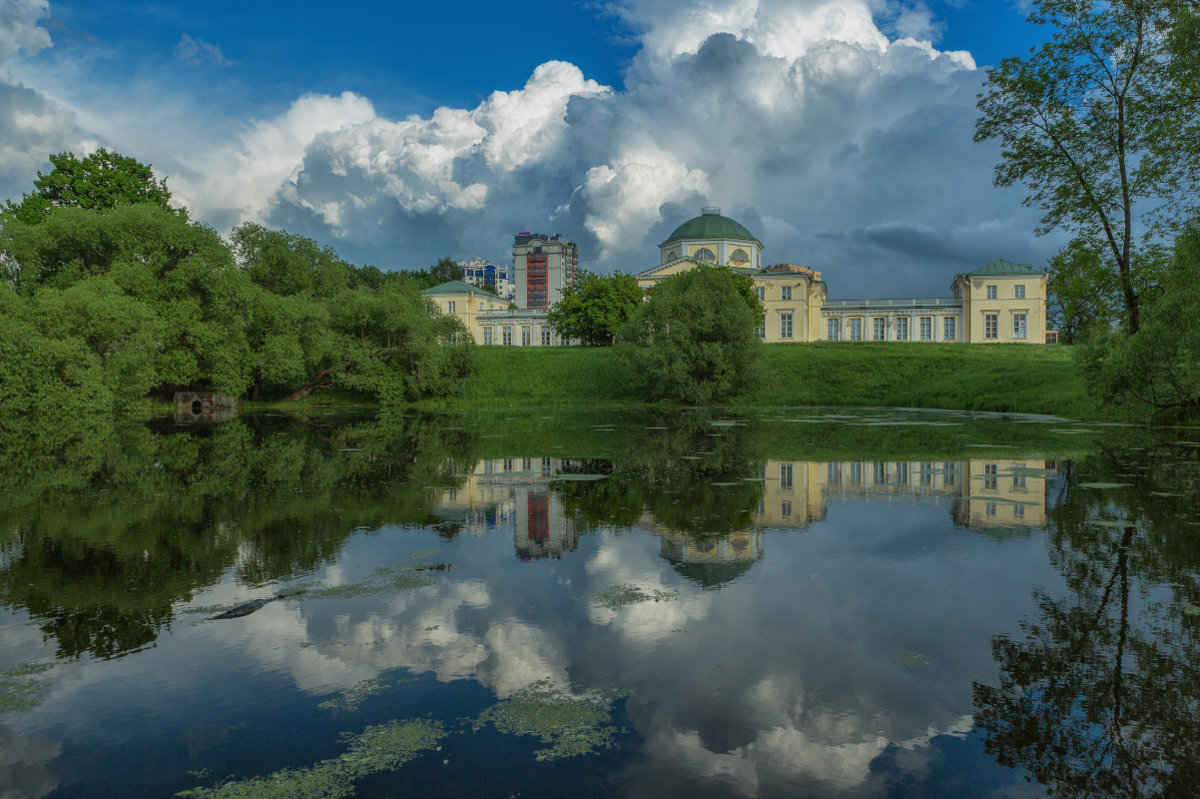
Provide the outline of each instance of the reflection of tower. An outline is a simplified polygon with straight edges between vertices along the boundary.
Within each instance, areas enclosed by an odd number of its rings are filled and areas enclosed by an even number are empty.
[[[524,560],[561,557],[564,552],[572,551],[578,548],[578,534],[574,519],[565,515],[559,498],[551,492],[545,483],[514,485],[515,514],[514,545],[517,556]]]
[[[532,540],[548,541],[550,528],[549,519],[549,499],[548,494],[539,492],[530,494],[527,501],[527,514],[528,538]]]
[[[720,536],[694,536],[676,532],[660,530],[661,546],[660,553],[679,573],[706,588],[730,582],[748,570],[762,554],[760,534],[757,530],[742,531]]]

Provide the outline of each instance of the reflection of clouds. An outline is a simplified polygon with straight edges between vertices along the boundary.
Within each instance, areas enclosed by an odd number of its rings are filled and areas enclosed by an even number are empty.
[[[563,648],[548,630],[511,620],[490,626],[486,638],[490,656],[478,678],[502,699],[536,681],[544,679],[562,686],[569,685],[567,674],[568,661]]]
[[[819,784],[827,790],[849,790],[875,782],[871,764],[890,747],[897,747],[907,762],[906,773],[925,771],[926,765],[925,752],[933,738],[943,734],[961,737],[972,729],[972,718],[966,715],[941,731],[930,725],[923,734],[903,742],[894,742],[881,735],[849,733],[862,725],[851,719],[825,717],[814,724],[819,733],[793,726],[781,726],[763,730],[754,741],[725,752],[713,751],[698,732],[673,729],[660,730],[647,740],[645,752],[650,760],[631,769],[628,773],[639,787],[634,793],[641,796],[663,788],[661,784],[651,788],[665,774],[671,774],[670,783],[677,786],[682,782],[695,781],[722,795],[754,797],[781,793],[765,786]],[[837,733],[831,740],[827,735],[831,732]]]
[[[339,636],[360,646],[355,655],[379,671],[402,667],[414,672],[433,672],[440,682],[472,678],[488,655],[485,644],[472,633],[458,627],[458,610],[465,608],[485,608],[491,601],[486,585],[482,581],[470,580],[456,583],[442,582],[436,586],[398,595],[390,600],[385,611],[357,621],[344,620]]]
[[[296,643],[308,641],[308,622],[301,606],[297,602],[273,602],[245,619],[240,632],[246,636],[245,650],[247,654],[267,667],[289,674],[299,689],[311,694],[319,694],[348,689],[360,681],[377,676],[378,672],[365,665],[333,653],[332,647],[312,646],[300,648]],[[231,632],[236,631],[232,625],[226,625]]]
[[[61,745],[44,737],[25,738],[5,727],[0,727],[0,799],[38,799],[48,794],[58,786],[59,778],[50,772],[47,764],[58,757]]]
[[[659,770],[666,764],[681,774],[694,776],[708,782],[714,780],[733,795],[750,797],[758,795],[759,783],[755,765],[737,751],[729,753],[715,753],[706,748],[698,733],[671,731],[647,740],[646,751],[653,764],[652,769]]]
[[[453,570],[426,587],[346,601],[306,600],[276,602],[245,620],[243,647],[309,691],[332,691],[397,668],[433,675],[440,681],[475,680],[502,698],[540,679],[562,686],[616,685],[634,689],[626,705],[630,725],[644,743],[623,777],[623,790],[634,796],[676,795],[694,790],[707,796],[790,796],[789,787],[811,785],[815,794],[843,791],[870,796],[886,794],[886,780],[897,773],[916,778],[935,773],[944,752],[937,736],[962,736],[971,730],[970,680],[992,667],[987,634],[1013,627],[1022,609],[999,606],[988,597],[1012,594],[1012,581],[1046,580],[1046,570],[1029,567],[1041,544],[1037,539],[998,541],[961,535],[940,506],[886,506],[886,519],[860,503],[833,503],[829,517],[798,535],[772,535],[770,553],[751,576],[705,591],[678,573],[660,554],[660,538],[645,531],[598,532],[560,560],[518,565],[505,537],[456,540]],[[388,541],[361,540],[324,579],[353,582],[374,563],[396,560]],[[638,602],[612,610],[586,600],[621,584],[678,595],[672,600]],[[897,650],[927,653],[932,663],[910,667],[895,661]]]
[[[888,747],[888,740],[880,736],[870,736],[857,741],[829,744],[815,739],[803,730],[794,728],[776,728],[766,732],[756,741],[745,749],[744,756],[754,762],[757,770],[764,770],[791,778],[802,776],[844,788],[860,784],[869,776],[871,762]]]
[[[659,601],[649,600],[632,604],[616,610],[592,603],[587,608],[591,623],[610,626],[628,640],[649,641],[661,640],[680,630],[691,620],[705,617],[712,598],[686,584],[679,584],[678,579],[661,558],[648,552],[641,541],[615,536],[605,538],[585,564],[591,594],[597,594],[614,586],[632,584],[651,596],[655,591],[679,593],[675,599]]]

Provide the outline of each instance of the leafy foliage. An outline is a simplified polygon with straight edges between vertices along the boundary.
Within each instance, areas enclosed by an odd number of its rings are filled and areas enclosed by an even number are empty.
[[[251,398],[305,395],[318,388],[336,386],[366,392],[389,404],[451,394],[473,369],[472,340],[456,319],[441,317],[420,295],[420,282],[367,266],[358,271],[330,249],[306,238],[248,223],[234,230],[231,249],[214,231],[169,208],[165,185],[135,160],[103,151],[79,161],[69,154],[51,157],[57,170],[37,181],[38,192],[0,215],[1,340],[11,342],[0,378],[0,416],[53,428],[70,419],[125,410],[148,394],[168,395],[178,388],[203,388]],[[435,269],[458,269],[445,258]]]
[[[1003,766],[1024,768],[1055,797],[1180,797],[1194,795],[1200,776],[1196,715],[1200,700],[1200,622],[1190,610],[1200,598],[1200,551],[1188,522],[1195,518],[1194,488],[1197,477],[1194,454],[1147,440],[1142,433],[1134,449],[1105,444],[1104,453],[1072,466],[1075,489],[1084,483],[1129,486],[1103,490],[1070,490],[1052,510],[1048,541],[1051,559],[1063,578],[1065,592],[1035,591],[1036,616],[1022,622],[1022,637],[996,636],[991,645],[999,673],[994,685],[974,685],[975,719],[986,750]]]
[[[756,334],[762,310],[753,293],[750,279],[722,267],[699,266],[665,279],[651,290],[648,302],[642,303],[621,334],[622,359],[632,365],[632,379],[644,398],[651,400],[671,399],[692,403],[719,402],[752,383],[754,368],[762,346]]]
[[[149,204],[185,217],[186,210],[172,208],[165,180],[156,180],[150,166],[126,156],[102,148],[79,160],[71,151],[48,156],[54,168],[49,174],[38,173],[34,193],[25,195],[21,203],[7,202],[5,213],[35,225],[48,209],[67,206],[93,210],[109,210],[120,205],[135,204]]]
[[[1005,187],[1022,182],[1029,190],[1024,204],[1042,208],[1042,234],[1056,227],[1071,229],[1095,253],[1103,250],[1128,333],[1139,329],[1142,298],[1157,281],[1153,259],[1138,258],[1147,240],[1135,241],[1139,231],[1155,220],[1169,222],[1173,209],[1195,203],[1195,180],[1200,171],[1200,124],[1193,88],[1200,65],[1198,43],[1181,34],[1178,26],[1193,15],[1171,0],[1036,0],[1029,22],[1052,27],[1052,37],[1025,58],[1005,58],[990,74],[979,104],[975,140],[997,140],[1003,148],[1003,161],[995,167],[995,183]]]
[[[1111,336],[1079,351],[1077,359],[1090,388],[1109,406],[1119,413],[1136,418],[1149,416],[1187,418],[1200,417],[1200,219],[1177,239],[1160,295],[1148,306],[1142,326],[1133,336]]]
[[[606,346],[614,343],[618,331],[631,317],[643,299],[643,293],[633,276],[619,273],[605,277],[581,270],[573,284],[565,289],[561,300],[550,309],[547,319],[563,338],[576,339],[589,346]]]
[[[1085,341],[1091,336],[1106,332],[1120,315],[1120,301],[1114,278],[1104,259],[1104,253],[1082,239],[1077,239],[1050,259],[1048,273],[1047,326],[1058,331],[1060,343],[1075,344]]]

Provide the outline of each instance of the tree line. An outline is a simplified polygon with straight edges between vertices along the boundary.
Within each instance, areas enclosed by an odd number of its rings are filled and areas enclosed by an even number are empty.
[[[207,388],[250,399],[293,399],[325,386],[360,392],[386,405],[451,394],[474,367],[471,336],[456,318],[437,314],[421,290],[462,274],[449,258],[423,271],[386,272],[373,266],[355,267],[310,239],[248,222],[236,228],[227,243],[210,227],[189,220],[185,210],[172,207],[165,183],[132,158],[101,150],[81,159],[68,152],[50,157],[55,169],[37,178],[33,192],[0,212],[0,345],[5,358],[0,374],[0,425],[58,424],[60,420],[99,411],[115,413],[148,396],[168,397],[177,389]]]
[[[1073,240],[1049,261],[1050,315],[1066,343],[1083,344],[1075,353],[1092,390],[1117,412],[1136,418],[1200,415],[1200,191],[1200,2],[1187,0],[1034,0],[1028,22],[1045,28],[1049,39],[1024,57],[1006,58],[990,72],[979,101],[975,140],[999,142],[1003,157],[994,170],[996,186],[1023,185],[1028,191],[1024,203],[1041,211],[1040,235],[1056,229],[1069,232]]]

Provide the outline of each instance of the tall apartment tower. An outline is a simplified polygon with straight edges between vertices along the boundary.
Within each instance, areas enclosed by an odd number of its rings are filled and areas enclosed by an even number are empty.
[[[540,310],[545,309],[559,301],[566,286],[574,281],[578,267],[578,246],[572,242],[565,241],[560,234],[549,235],[526,232],[516,234],[513,252],[514,265],[513,280],[515,287],[515,302],[519,308]]]

